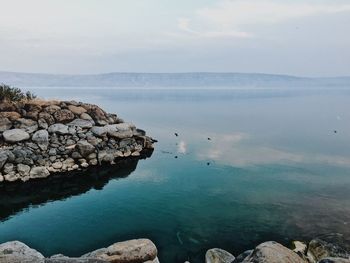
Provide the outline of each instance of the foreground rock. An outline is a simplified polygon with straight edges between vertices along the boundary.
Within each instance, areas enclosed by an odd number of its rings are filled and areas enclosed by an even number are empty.
[[[8,242],[0,245],[0,263],[24,263],[45,263],[104,263],[159,263],[157,256],[157,249],[153,242],[147,239],[136,239],[123,242],[119,242],[112,245],[107,248],[102,248],[79,257],[74,258],[65,256],[61,254],[51,256],[50,258],[44,258],[44,256],[37,251],[18,241]]]
[[[206,261],[204,262],[209,263],[232,263],[235,259],[235,257],[233,255],[226,251],[222,249],[216,248],[214,248],[207,251],[205,257]]]
[[[108,114],[96,105],[72,101],[31,101],[29,102],[7,103],[1,106],[0,119],[0,182],[26,181],[32,179],[44,178],[58,172],[67,172],[105,163],[114,164],[116,158],[125,158],[139,156],[146,151],[152,151],[154,140],[146,135],[144,131],[136,128],[133,124],[125,122],[114,114]]]
[[[342,240],[341,235],[337,234],[332,234],[324,237],[315,238],[309,242],[308,246],[302,242],[298,241],[293,242],[294,249],[292,250],[276,242],[272,241],[266,242],[259,245],[253,250],[249,250],[239,255],[235,258],[228,252],[221,249],[211,249],[207,251],[205,259],[206,259],[206,263],[282,263],[350,263],[350,255],[348,251],[348,246],[345,245]]]
[[[44,257],[42,254],[35,250],[30,248],[26,245],[25,244],[18,241],[14,241],[10,242],[7,242],[0,245],[0,261],[1,263],[10,262],[14,263],[33,262],[44,263]]]
[[[242,261],[242,263],[256,263],[254,262],[265,263],[305,263],[305,261],[294,252],[287,248],[276,242],[271,241],[267,242],[261,244],[255,248],[253,252]]]

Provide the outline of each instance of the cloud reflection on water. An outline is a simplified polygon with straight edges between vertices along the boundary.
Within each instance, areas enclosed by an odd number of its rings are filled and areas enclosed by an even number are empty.
[[[295,152],[284,150],[271,146],[262,145],[255,141],[253,142],[253,138],[249,134],[243,133],[231,133],[229,134],[215,134],[209,143],[198,148],[196,152],[196,157],[200,160],[213,160],[220,164],[229,165],[237,167],[244,167],[257,165],[280,164],[295,164],[299,163],[308,164],[315,164],[320,163],[333,166],[350,167],[350,156],[330,155],[319,153],[315,153]]]

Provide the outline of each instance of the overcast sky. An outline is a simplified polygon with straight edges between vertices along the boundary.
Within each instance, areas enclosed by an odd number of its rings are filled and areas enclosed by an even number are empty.
[[[350,0],[147,0],[0,0],[0,70],[10,71],[57,73],[146,72],[191,72],[195,71],[226,72],[248,72],[279,73],[306,76],[329,76],[350,75]]]

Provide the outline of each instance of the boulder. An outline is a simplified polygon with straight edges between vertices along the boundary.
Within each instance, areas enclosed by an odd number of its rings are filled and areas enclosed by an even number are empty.
[[[34,132],[38,129],[38,125],[37,121],[31,120],[33,119],[20,118],[16,120],[14,124],[15,128],[22,129],[29,133],[33,133]]]
[[[126,123],[119,123],[121,124],[106,125],[107,133],[108,135],[119,139],[128,138],[132,137],[133,135],[133,130],[134,126],[132,124]]]
[[[63,135],[65,134],[69,134],[69,127],[66,125],[59,123],[57,123],[52,125],[48,128],[48,132],[51,133],[55,133]]]
[[[53,116],[48,113],[44,112],[40,112],[42,113],[39,113],[39,117],[38,118],[43,120],[48,124],[46,125],[51,125],[55,123],[55,120]]]
[[[307,263],[303,259],[299,257],[296,253],[289,249],[278,243],[273,241],[269,241],[261,244],[255,248],[253,252],[246,258],[241,263]]]
[[[80,140],[76,145],[76,147],[81,155],[84,157],[86,157],[90,154],[94,152],[95,152],[95,147],[91,144],[85,140]]]
[[[0,112],[0,118],[7,118],[12,121],[14,121],[20,118],[21,118],[21,116],[18,112],[12,111],[8,112]]]
[[[57,122],[62,123],[66,123],[72,121],[74,118],[74,114],[69,110],[65,109],[61,109],[56,111],[53,113],[53,116]]]
[[[21,179],[19,174],[14,171],[12,171],[8,173],[3,175],[5,181],[12,182],[16,181],[20,179]]]
[[[47,169],[47,168],[43,166],[38,166],[40,167],[33,167],[30,172],[30,178],[34,179],[37,178],[45,178],[49,176],[50,174],[50,173]]]
[[[27,262],[44,263],[44,257],[42,254],[35,250],[29,247],[23,243],[18,241],[10,241],[12,242],[8,242],[1,244],[0,245],[0,262],[8,263],[20,263]]]
[[[45,151],[47,150],[49,143],[49,135],[47,130],[40,130],[36,132],[35,132],[32,137],[32,141],[36,143],[40,148],[41,149]]]
[[[107,262],[128,263],[143,263],[149,261],[153,261],[157,259],[157,249],[153,242],[147,239],[136,239],[132,240],[121,242],[116,243],[106,248],[100,249],[86,254],[81,258],[94,258],[107,261]]]
[[[332,257],[349,258],[350,254],[342,247],[338,244],[327,241],[320,238],[316,238],[312,240],[311,240],[308,247],[308,253],[307,251],[308,256],[312,257],[315,261],[319,261],[320,260],[328,257]]]
[[[93,126],[93,125],[92,121],[81,119],[74,119],[74,120],[66,125],[71,126],[73,126],[80,127],[84,129],[85,128],[92,128]]]
[[[72,113],[76,115],[80,115],[84,113],[86,113],[87,110],[84,108],[80,106],[69,105],[68,108]]]
[[[22,141],[27,140],[30,138],[30,135],[25,131],[21,129],[10,129],[12,130],[7,130],[3,132],[3,136],[5,141],[10,143],[14,143]]]
[[[8,163],[4,165],[4,170],[3,170],[5,174],[7,174],[13,172],[13,167],[14,167],[12,163]]]
[[[91,116],[90,115],[86,113],[82,113],[80,116],[81,119],[88,120],[93,120]]]
[[[107,134],[107,130],[109,130],[104,126],[100,127],[102,126],[96,126],[92,127],[90,131],[96,136],[101,137],[105,136]]]
[[[56,105],[51,105],[47,106],[44,110],[44,112],[45,112],[51,115],[55,113],[57,111],[62,109],[58,106]]]
[[[213,248],[213,249],[208,250],[205,255],[205,262],[208,263],[232,263],[235,259],[235,257],[233,255],[226,251],[222,249],[217,248]]]
[[[86,109],[87,109],[87,112],[98,125],[106,125],[108,124],[108,120],[106,114],[101,108],[96,105],[92,105],[86,104],[85,105],[81,105]]]
[[[23,164],[17,164],[17,171],[22,177],[29,176],[30,170],[31,169],[30,166]]]
[[[1,119],[0,117],[0,132],[2,132],[8,130],[12,127],[12,122],[7,118],[2,117]]]

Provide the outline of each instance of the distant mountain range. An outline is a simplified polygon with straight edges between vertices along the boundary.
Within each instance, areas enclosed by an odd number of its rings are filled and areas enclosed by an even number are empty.
[[[195,87],[222,88],[237,88],[244,87],[259,88],[274,87],[319,88],[317,87],[328,88],[337,87],[350,88],[350,77],[317,78],[299,77],[284,75],[262,74],[256,73],[116,73],[98,74],[80,75],[48,74],[25,73],[11,72],[0,72],[0,82],[8,85],[20,87],[118,87],[123,88],[130,87],[147,88],[145,87],[154,88],[170,87],[177,88]]]

